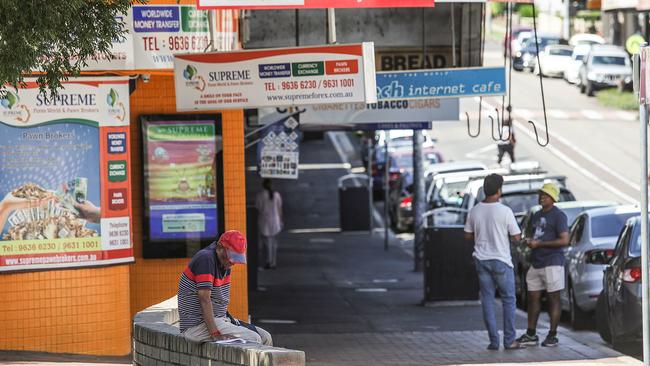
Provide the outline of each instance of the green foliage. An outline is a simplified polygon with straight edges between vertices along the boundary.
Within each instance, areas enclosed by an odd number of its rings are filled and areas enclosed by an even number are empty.
[[[638,110],[639,106],[638,99],[632,92],[626,91],[621,92],[616,88],[609,88],[596,93],[596,98],[603,106],[627,110]]]
[[[492,15],[497,16],[502,14],[506,12],[507,7],[507,3],[497,2],[493,2],[488,4],[491,6]]]
[[[12,84],[15,88],[24,82],[24,76],[39,71],[38,82],[42,93],[48,91],[55,96],[56,91],[69,76],[76,76],[87,61],[97,54],[110,57],[111,42],[115,39],[123,39],[126,32],[126,24],[119,17],[127,12],[133,1],[129,0],[39,0],[21,1],[5,0],[0,2],[0,85]]]
[[[529,4],[518,4],[516,7],[516,10],[521,18],[532,18],[533,16],[533,5]],[[536,11],[537,13],[537,9],[535,9]]]
[[[594,21],[599,20],[601,16],[601,12],[597,10],[581,10],[576,13],[576,17],[579,18],[589,21]]]

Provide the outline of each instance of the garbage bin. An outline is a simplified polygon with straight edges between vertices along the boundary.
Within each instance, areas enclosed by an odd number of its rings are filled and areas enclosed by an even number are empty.
[[[338,178],[339,205],[340,219],[340,226],[342,231],[370,231],[369,194],[368,175],[356,174],[349,174]],[[358,182],[354,185],[349,185],[350,182]],[[357,185],[360,180],[362,185]]]
[[[425,213],[425,245],[424,252],[425,302],[438,301],[477,300],[479,288],[477,275],[472,255],[473,251],[473,244],[464,240],[464,225],[456,224],[432,224],[431,217],[436,216],[433,210]]]

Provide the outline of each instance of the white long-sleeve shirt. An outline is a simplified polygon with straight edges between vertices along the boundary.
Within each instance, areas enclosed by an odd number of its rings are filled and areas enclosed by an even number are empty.
[[[258,222],[260,233],[265,236],[273,236],[278,234],[282,228],[282,198],[278,192],[274,192],[272,201],[269,197],[268,191],[263,190],[256,195],[255,205],[258,210]]]

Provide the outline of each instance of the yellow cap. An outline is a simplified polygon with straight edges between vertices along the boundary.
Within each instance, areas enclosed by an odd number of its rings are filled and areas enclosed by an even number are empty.
[[[555,202],[559,202],[559,195],[560,191],[558,186],[556,184],[552,183],[545,183],[539,191],[544,193],[551,197]]]

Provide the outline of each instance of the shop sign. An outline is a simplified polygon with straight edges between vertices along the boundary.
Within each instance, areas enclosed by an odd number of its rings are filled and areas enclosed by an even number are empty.
[[[400,1],[390,0],[291,0],[197,0],[198,7],[206,9],[228,8],[233,9],[295,9],[318,8],[384,8],[407,7],[434,7],[434,0],[404,0]]]
[[[435,69],[451,67],[452,51],[451,47],[430,46],[426,48],[426,52],[423,53],[421,48],[414,48],[410,47],[406,48],[397,47],[393,48],[376,48],[376,71],[383,71],[411,70],[424,69]]]
[[[127,14],[116,17],[117,21],[123,23],[128,32],[118,39],[113,40],[111,50],[111,56],[104,55],[99,52],[86,61],[87,65],[82,68],[82,71],[105,70],[131,70],[135,68],[134,55],[133,34],[131,29],[132,21],[132,10],[128,10]]]
[[[188,55],[175,55],[174,72],[176,95],[176,106],[179,111],[229,109],[318,104],[362,102],[372,103],[376,101],[374,49],[372,43],[359,44],[254,50]]]
[[[461,68],[390,72],[378,72],[376,81],[378,100],[428,99],[433,98],[449,98],[483,96],[498,96],[506,94],[506,86],[505,69],[501,67],[478,67],[474,68]]]
[[[27,79],[24,87],[17,89],[7,88],[0,102],[0,171],[0,246],[0,271],[43,269],[103,265],[133,261],[133,254],[130,221],[130,186],[127,167],[130,161],[128,145],[129,123],[129,91],[128,78],[121,77],[105,78],[72,78],[66,81],[56,97],[41,95],[35,78]]]
[[[288,179],[298,179],[299,167],[299,144],[302,137],[300,131],[296,129],[298,122],[291,116],[285,118],[279,122],[271,125],[265,130],[258,146],[258,170],[260,177],[265,178]]]

